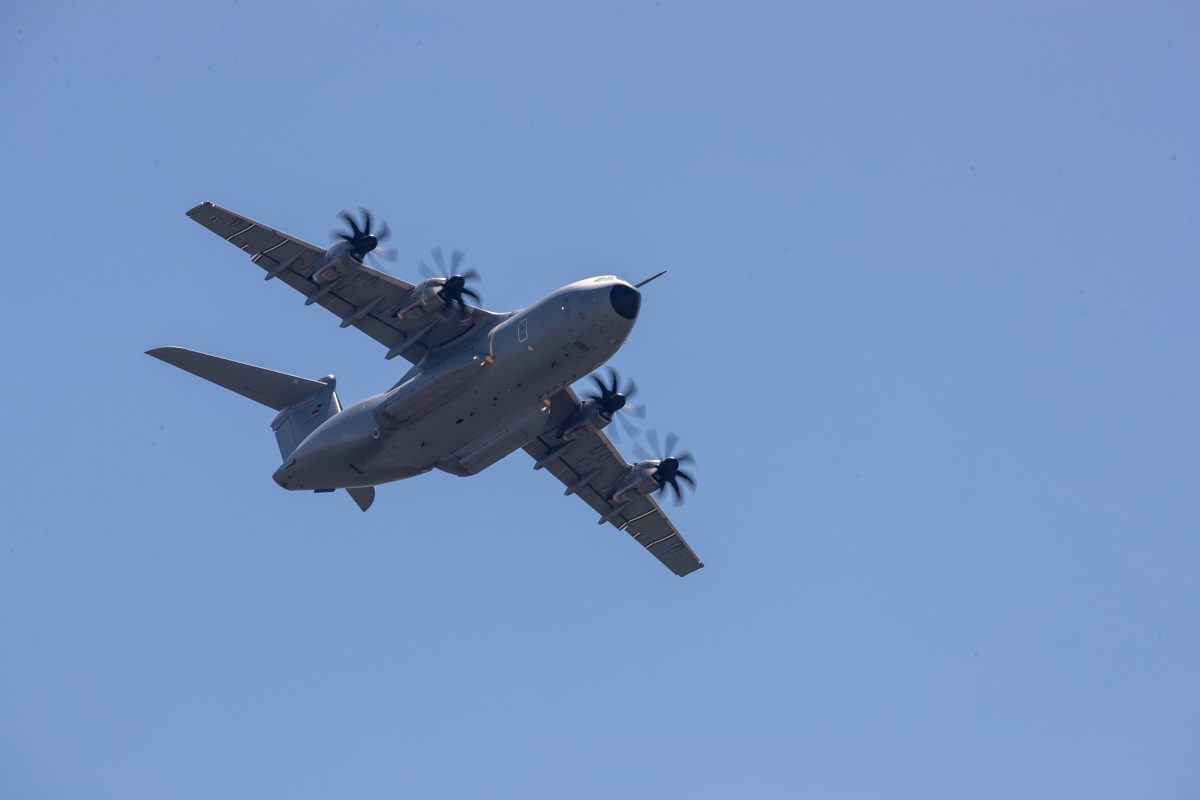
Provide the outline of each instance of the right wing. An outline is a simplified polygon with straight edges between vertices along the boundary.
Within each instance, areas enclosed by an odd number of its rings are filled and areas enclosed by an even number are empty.
[[[342,327],[354,326],[388,348],[387,359],[399,355],[415,363],[431,350],[460,337],[479,326],[496,325],[508,316],[469,306],[470,324],[461,324],[456,320],[431,321],[426,317],[403,321],[394,315],[410,301],[414,285],[358,263],[335,280],[322,286],[311,279],[313,269],[321,263],[325,250],[205,201],[187,212],[187,216],[251,255],[251,260],[267,272],[267,279],[277,278],[306,296],[306,304],[319,304],[340,318]]]
[[[568,387],[552,396],[549,417],[543,433],[523,447],[534,459],[570,489],[603,517],[611,514],[615,506],[607,500],[608,488],[625,474],[631,466],[619,454],[603,432],[587,433],[568,444],[557,436],[558,429],[579,403],[579,397]],[[626,532],[677,575],[684,576],[704,566],[652,496],[639,496],[609,520],[617,528]]]

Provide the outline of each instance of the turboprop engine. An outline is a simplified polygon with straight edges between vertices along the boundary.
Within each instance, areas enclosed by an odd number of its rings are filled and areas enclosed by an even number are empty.
[[[397,312],[396,316],[401,319],[415,319],[434,312],[448,319],[456,314],[464,324],[470,318],[464,297],[469,297],[477,303],[482,302],[479,294],[467,286],[468,281],[480,281],[480,274],[472,269],[461,273],[457,272],[465,256],[459,249],[452,251],[449,267],[445,263],[441,247],[431,249],[431,256],[442,274],[433,271],[423,260],[418,267],[426,279],[415,287],[411,295],[412,301]]]
[[[380,243],[390,237],[390,229],[385,221],[373,232],[373,218],[368,210],[360,207],[361,221],[357,220],[347,211],[340,212],[339,217],[349,226],[349,230],[331,232],[331,237],[335,242],[316,265],[310,274],[310,278],[319,284],[328,284],[338,278],[355,263],[362,264],[368,254],[373,253],[386,259],[395,261],[395,250],[379,249]]]
[[[588,394],[575,411],[564,423],[558,435],[568,442],[587,433],[600,431],[619,418],[626,433],[635,438],[640,431],[625,416],[644,417],[645,408],[627,403],[637,392],[637,386],[631,378],[623,390],[618,390],[620,380],[617,371],[610,367],[608,371],[610,384],[606,384],[599,376],[593,375],[592,379],[600,393]],[[618,417],[618,412],[624,413]]]
[[[682,469],[680,465],[696,462],[690,453],[673,454],[679,440],[675,434],[668,434],[665,448],[660,447],[656,432],[652,430],[647,433],[647,437],[659,458],[650,458],[637,443],[634,447],[635,455],[643,459],[631,467],[628,473],[616,483],[610,496],[611,501],[618,503],[631,499],[636,495],[648,495],[670,486],[674,494],[676,506],[682,502],[683,494],[678,483],[682,479],[694,492],[696,483],[692,475]]]

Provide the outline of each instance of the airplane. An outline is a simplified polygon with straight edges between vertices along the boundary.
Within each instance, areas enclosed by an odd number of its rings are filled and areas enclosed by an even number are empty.
[[[595,276],[566,285],[519,311],[496,313],[471,304],[480,297],[469,285],[480,277],[474,270],[460,271],[463,255],[453,250],[448,266],[440,247],[430,253],[441,274],[421,263],[424,280],[414,285],[367,265],[367,254],[395,257],[378,246],[390,233],[385,222],[374,230],[370,212],[360,208],[362,218],[340,213],[350,230],[336,233],[336,242],[325,250],[206,201],[188,211],[187,216],[248,254],[269,280],[279,280],[339,317],[341,328],[354,327],[387,347],[386,358],[404,357],[413,366],[386,391],[344,408],[337,397],[335,376],[308,379],[178,347],[158,347],[146,353],[277,411],[272,423],[282,461],[272,479],[285,490],[324,493],[344,489],[364,513],[373,504],[376,486],[438,469],[459,476],[472,476],[521,448],[533,459],[533,467],[550,473],[600,515],[598,521],[624,531],[677,575],[684,576],[704,567],[653,496],[668,488],[682,501],[681,481],[694,491],[696,479],[682,466],[695,461],[689,453],[677,453],[678,436],[671,434],[661,446],[654,431],[647,433],[655,458],[634,442],[635,464],[623,459],[603,430],[624,412],[635,385],[619,388],[619,376],[610,367],[607,379],[591,375],[597,391],[580,398],[571,385],[604,365],[623,346],[639,315],[642,288],[662,272],[635,285],[614,276]]]

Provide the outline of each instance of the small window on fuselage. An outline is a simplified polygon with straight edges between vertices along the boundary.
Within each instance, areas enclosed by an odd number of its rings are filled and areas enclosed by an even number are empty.
[[[528,337],[528,319],[526,318],[521,320],[518,325],[518,338],[520,342],[526,341]]]

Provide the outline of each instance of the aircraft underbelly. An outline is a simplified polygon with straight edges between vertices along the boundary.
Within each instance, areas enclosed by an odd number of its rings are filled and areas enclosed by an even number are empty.
[[[459,356],[463,366],[443,368],[439,374],[453,377],[443,380],[445,392],[414,387],[409,406],[394,404],[396,428],[384,431],[380,445],[394,461],[420,473],[435,468],[462,476],[475,474],[528,443],[544,429],[549,397],[604,364],[622,345],[628,329],[589,309],[580,309],[580,313],[564,313],[555,302],[500,324],[489,343],[491,361],[485,366],[470,355]],[[420,409],[406,415],[404,408]],[[469,380],[458,375],[473,375]]]

